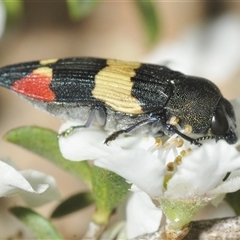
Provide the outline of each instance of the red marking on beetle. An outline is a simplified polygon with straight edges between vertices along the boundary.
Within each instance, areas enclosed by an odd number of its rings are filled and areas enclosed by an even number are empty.
[[[38,100],[49,101],[54,101],[55,97],[55,95],[53,91],[49,88],[49,84],[51,83],[52,78],[49,76],[42,74],[36,73],[32,73],[27,76],[26,77],[21,79],[14,82],[11,88],[13,91]]]

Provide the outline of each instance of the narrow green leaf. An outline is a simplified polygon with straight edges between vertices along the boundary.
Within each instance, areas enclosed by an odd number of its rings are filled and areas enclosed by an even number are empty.
[[[11,1],[7,0],[3,0],[5,7],[6,7],[7,15],[8,20],[11,22],[17,19],[22,15],[23,11],[23,2],[20,0]]]
[[[53,212],[51,216],[51,218],[57,218],[62,217],[66,215],[70,214],[74,212],[82,209],[94,203],[94,199],[92,193],[88,192],[82,192],[68,198],[63,201],[57,207]]]
[[[91,13],[95,8],[99,1],[95,0],[89,0],[85,1],[79,0],[67,0],[68,10],[70,16],[72,20],[79,20],[85,17]]]
[[[83,180],[87,184],[91,187],[91,170],[87,162],[87,161],[74,162],[69,160],[65,159],[60,152],[57,137],[57,133],[51,130],[43,128],[31,126],[33,127],[28,126],[26,127],[21,127],[11,130],[5,134],[4,139],[10,142],[22,147],[30,151],[39,155],[55,164],[70,173],[74,175]]]
[[[238,191],[230,193],[227,193],[225,197],[225,199],[228,203],[233,209],[238,216],[240,215],[240,190],[238,190]]]
[[[57,232],[57,231],[50,221],[49,221],[37,213],[33,211],[30,209],[22,207],[14,207],[9,210],[13,214],[25,224],[30,228],[37,238],[41,240],[46,239],[56,239],[60,240],[64,238]]]
[[[148,40],[150,44],[154,43],[159,35],[160,29],[158,15],[155,9],[156,7],[154,3],[150,0],[147,1],[143,0],[136,0],[135,3],[136,3],[143,20],[146,29]]]
[[[92,169],[92,178],[93,194],[95,198],[95,202],[97,209],[93,217],[94,221],[99,224],[108,224],[109,217],[113,210],[125,199],[129,192],[130,184],[123,178],[114,173],[104,169],[99,168],[94,166]]]

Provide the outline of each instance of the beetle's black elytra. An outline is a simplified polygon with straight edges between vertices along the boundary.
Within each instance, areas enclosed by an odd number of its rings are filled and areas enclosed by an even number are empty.
[[[0,69],[0,85],[16,92],[21,96],[31,102],[36,106],[60,118],[79,120],[86,126],[96,123],[102,125],[105,129],[115,131],[106,139],[106,143],[113,140],[120,134],[125,133],[134,134],[165,135],[170,136],[176,133],[192,143],[200,145],[200,141],[210,138],[225,139],[229,144],[233,144],[237,141],[236,122],[234,111],[232,105],[222,95],[220,91],[213,83],[206,79],[192,76],[187,76],[179,72],[173,71],[164,66],[115,60],[83,57],[79,58],[53,59],[23,63],[7,66]],[[187,135],[182,131],[186,125],[190,125],[194,134],[200,134],[195,139]],[[169,122],[172,117],[178,118],[180,130]]]

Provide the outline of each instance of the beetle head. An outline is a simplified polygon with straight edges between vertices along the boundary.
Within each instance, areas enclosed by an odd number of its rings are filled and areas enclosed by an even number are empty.
[[[215,139],[225,139],[229,144],[233,144],[237,142],[236,125],[236,120],[234,111],[232,106],[229,101],[228,102],[225,98],[221,98],[217,106],[214,114],[212,118],[211,129],[212,134],[217,138]]]

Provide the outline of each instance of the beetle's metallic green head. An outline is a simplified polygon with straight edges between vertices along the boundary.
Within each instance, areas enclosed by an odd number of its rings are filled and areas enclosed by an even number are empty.
[[[212,118],[211,129],[211,131],[213,135],[216,139],[225,139],[229,144],[233,144],[237,142],[238,139],[236,131],[236,120],[234,110],[230,102],[225,99],[226,98],[221,98],[217,106],[214,114]]]

